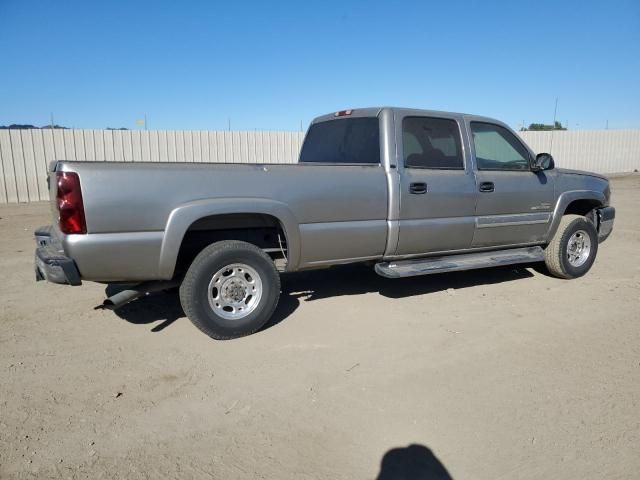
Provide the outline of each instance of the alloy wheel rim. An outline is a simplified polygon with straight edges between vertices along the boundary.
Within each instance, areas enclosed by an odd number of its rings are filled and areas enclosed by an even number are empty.
[[[251,314],[257,307],[262,296],[263,290],[262,280],[256,270],[248,265],[240,263],[233,263],[220,268],[211,278],[208,288],[208,299],[210,307],[219,316],[228,320],[239,320]]]
[[[587,232],[583,230],[578,230],[570,237],[567,246],[567,257],[569,264],[575,267],[580,267],[588,260],[591,250],[591,240]]]

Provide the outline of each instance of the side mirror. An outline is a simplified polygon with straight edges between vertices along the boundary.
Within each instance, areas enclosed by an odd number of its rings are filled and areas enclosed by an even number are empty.
[[[555,165],[553,158],[551,154],[545,153],[537,154],[532,166],[532,171],[540,171],[553,169]]]

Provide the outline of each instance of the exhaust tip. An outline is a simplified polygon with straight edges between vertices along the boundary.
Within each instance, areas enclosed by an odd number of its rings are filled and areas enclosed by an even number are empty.
[[[117,293],[105,299],[101,305],[94,307],[94,310],[115,310],[136,299],[154,292],[175,287],[179,284],[176,280],[170,281],[159,281],[145,282],[126,290]]]

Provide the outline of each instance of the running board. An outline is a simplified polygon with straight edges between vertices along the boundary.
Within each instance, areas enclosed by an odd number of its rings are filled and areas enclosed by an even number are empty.
[[[377,274],[389,278],[398,278],[446,272],[467,270],[505,265],[539,262],[544,260],[544,250],[539,246],[493,251],[443,256],[377,263],[374,268]]]

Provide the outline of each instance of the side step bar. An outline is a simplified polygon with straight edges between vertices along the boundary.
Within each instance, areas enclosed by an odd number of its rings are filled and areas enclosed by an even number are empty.
[[[445,272],[458,271],[514,264],[539,262],[544,260],[544,251],[540,246],[483,252],[406,260],[376,263],[375,272],[384,277],[391,278],[407,277]]]

